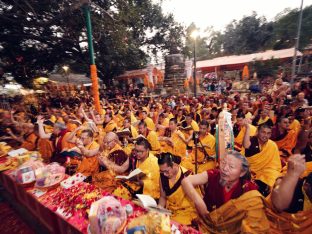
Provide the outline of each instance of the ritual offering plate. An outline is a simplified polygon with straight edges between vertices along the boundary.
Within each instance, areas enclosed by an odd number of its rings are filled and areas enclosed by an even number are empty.
[[[5,157],[3,161],[1,158],[2,161],[0,163],[0,171],[2,171],[14,169],[18,166],[18,162],[17,159],[12,158],[8,157],[6,159]]]
[[[58,173],[56,174],[49,174],[48,176],[40,178],[36,180],[35,187],[41,189],[45,190],[49,190],[54,188],[58,186],[63,179],[65,178],[65,174],[63,173]]]

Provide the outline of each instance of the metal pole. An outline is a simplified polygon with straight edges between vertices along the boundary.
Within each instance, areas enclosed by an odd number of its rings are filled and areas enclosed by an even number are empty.
[[[299,47],[300,34],[302,21],[303,5],[303,0],[301,0],[301,4],[298,23],[297,35],[295,43],[294,52],[292,67],[291,80],[291,84],[292,86],[294,82],[294,78],[296,74],[296,65],[297,55],[297,51]]]
[[[193,75],[194,91],[194,97],[198,96],[197,95],[196,84],[196,39],[197,39],[195,36],[194,41],[194,50],[193,54],[194,58],[194,66]]]
[[[67,72],[66,71],[66,76],[68,88],[69,88],[69,76]]]

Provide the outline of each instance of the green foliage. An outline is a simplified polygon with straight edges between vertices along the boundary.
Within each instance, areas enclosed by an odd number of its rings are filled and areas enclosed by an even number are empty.
[[[288,10],[279,15],[274,23],[273,35],[270,41],[269,46],[275,49],[281,49],[286,48],[293,47],[295,42],[294,40],[297,35],[297,30],[299,14],[299,10],[297,9],[289,10]],[[312,6],[309,6],[303,9],[302,22],[300,40],[299,45],[299,49],[302,49],[308,45],[312,43],[311,41],[312,37]]]
[[[238,22],[237,21],[233,21],[227,26],[223,36],[223,49],[224,49],[223,53],[227,55],[238,54],[246,54],[255,52],[263,49],[265,45],[272,35],[273,28],[272,23],[268,23],[264,17],[258,17],[254,11],[251,16],[247,16],[242,19]]]
[[[196,39],[196,56],[197,60],[202,60],[209,59],[219,54],[220,54],[222,44],[222,40],[221,39],[222,35],[221,33],[216,31],[211,27],[207,27]],[[194,31],[200,31],[200,28],[199,28],[193,23],[186,28],[185,45],[184,50],[183,48],[183,53],[186,57],[193,58],[194,42],[194,38],[190,37]]]
[[[278,72],[278,71],[280,64],[280,60],[278,59],[269,59],[271,60],[261,61],[258,60],[254,62],[251,66],[251,70],[256,71],[257,73],[257,77],[260,79],[267,77],[275,77]]]
[[[21,1],[1,0],[0,5],[0,54],[4,72],[11,72],[18,81],[24,84],[31,84],[31,80],[36,76],[43,75],[48,72],[59,70],[62,65],[67,64],[73,71],[83,73],[89,72],[89,55],[87,49],[87,43],[85,21],[80,2],[76,0],[33,0]],[[93,0],[91,4],[91,15],[95,56],[100,78],[106,81],[128,69],[137,69],[146,65],[149,54],[155,55],[160,52],[167,53],[181,50],[182,46],[183,27],[175,22],[172,15],[163,15],[160,5],[153,4],[151,0]]]
[[[245,16],[239,21],[234,20],[229,24],[228,24],[223,32],[217,32],[212,30],[207,35],[207,37],[201,38],[199,44],[199,50],[202,58],[208,57],[208,58],[228,55],[253,53],[269,49],[273,49],[275,50],[289,48],[294,46],[297,32],[299,13],[298,9],[286,9],[277,15],[274,21],[268,22],[265,17],[259,17],[254,11],[250,16]],[[312,43],[312,6],[307,6],[303,11],[302,26],[299,47],[301,50]],[[186,40],[186,45],[188,48],[191,43]],[[190,25],[189,28],[193,29],[195,25]]]

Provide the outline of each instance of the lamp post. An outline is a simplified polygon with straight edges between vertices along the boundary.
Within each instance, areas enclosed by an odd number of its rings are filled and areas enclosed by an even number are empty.
[[[300,34],[302,21],[303,5],[303,0],[301,0],[301,5],[300,9],[298,22],[297,35],[294,48],[294,53],[292,65],[291,81],[291,85],[293,85],[295,76],[296,74],[296,68],[297,52],[298,48],[299,50],[299,46]],[[293,89],[293,86],[292,87]]]
[[[61,68],[64,70],[67,82],[67,86],[69,87],[69,79],[68,74],[69,66],[65,65]]]
[[[196,81],[196,40],[198,36],[198,30],[197,32],[196,30],[192,32],[191,36],[194,40],[193,56],[194,65],[193,76],[194,93],[194,97],[198,96],[197,95],[196,84],[197,86]]]

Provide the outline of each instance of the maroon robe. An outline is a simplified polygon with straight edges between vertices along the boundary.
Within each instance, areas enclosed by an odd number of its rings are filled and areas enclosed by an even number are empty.
[[[207,170],[208,178],[208,183],[205,188],[204,201],[206,205],[209,212],[213,211],[221,206],[226,203],[224,191],[224,187],[220,184],[220,170],[218,169]],[[234,185],[232,193],[230,197],[230,199],[235,199],[239,197],[246,192],[253,190],[257,190],[258,188],[256,184],[254,182],[246,180],[239,180],[238,185]]]

